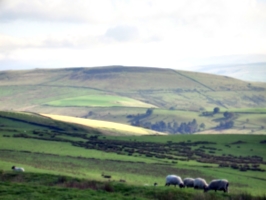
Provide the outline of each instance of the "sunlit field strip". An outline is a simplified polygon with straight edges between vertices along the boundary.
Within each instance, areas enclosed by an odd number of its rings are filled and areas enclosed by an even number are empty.
[[[138,127],[131,126],[129,125],[112,122],[102,121],[99,120],[85,119],[75,117],[58,115],[46,114],[41,114],[44,116],[49,117],[53,119],[62,121],[67,122],[74,123],[78,124],[92,127],[96,128],[100,128],[116,130],[120,133],[122,133],[126,135],[149,135],[153,134],[160,135],[167,135],[167,134],[150,130]]]
[[[114,106],[131,107],[145,107],[149,108],[152,107],[156,107],[156,106],[139,101],[138,100],[126,97],[119,96],[105,95],[88,95],[86,96],[80,96],[72,98],[67,98],[49,102],[48,101],[47,105],[58,106],[82,106],[101,107],[110,107]]]

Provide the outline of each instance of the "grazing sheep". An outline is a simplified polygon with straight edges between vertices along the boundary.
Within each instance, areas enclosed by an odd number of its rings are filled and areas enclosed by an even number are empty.
[[[194,189],[204,189],[208,187],[208,185],[206,181],[205,180],[205,179],[200,178],[196,178],[194,181]]]
[[[184,186],[187,187],[194,187],[194,180],[196,179],[190,178],[186,178],[182,181],[184,182]]]
[[[215,190],[216,193],[217,190],[221,190],[225,192],[229,192],[228,191],[229,182],[225,179],[218,179],[216,180],[212,180],[208,186],[208,187],[204,189],[204,192],[206,192],[210,190]]]
[[[14,171],[23,172],[25,171],[24,168],[20,167],[12,166],[12,168],[10,168]]]
[[[165,186],[167,186],[174,185],[176,188],[176,185],[179,185],[180,188],[183,188],[184,186],[184,184],[181,178],[181,177],[174,175],[168,175],[166,178],[166,182]]]

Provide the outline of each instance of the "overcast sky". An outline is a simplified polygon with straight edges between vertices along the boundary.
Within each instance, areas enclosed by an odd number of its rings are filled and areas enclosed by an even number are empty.
[[[246,62],[247,60],[241,60],[243,56],[247,58],[266,59],[266,0],[0,0],[0,69],[56,68],[63,67],[69,67],[119,65],[139,66],[160,67],[193,70],[195,65],[209,64],[206,60],[212,62],[225,61],[224,59],[240,58],[239,62]]]

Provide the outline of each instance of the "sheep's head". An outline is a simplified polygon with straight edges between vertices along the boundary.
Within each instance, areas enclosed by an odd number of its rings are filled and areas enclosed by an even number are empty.
[[[179,186],[180,188],[184,188],[186,186],[182,183],[180,183]]]
[[[11,169],[15,169],[15,165],[14,167],[13,165]]]

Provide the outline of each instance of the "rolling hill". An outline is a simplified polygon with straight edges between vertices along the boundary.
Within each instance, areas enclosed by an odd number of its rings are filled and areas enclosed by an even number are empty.
[[[147,128],[158,125],[174,127],[177,123],[179,127],[183,123],[191,123],[194,118],[197,122],[197,128],[194,132],[205,132],[230,133],[239,132],[265,134],[264,128],[266,112],[266,83],[256,83],[243,81],[225,76],[220,76],[211,74],[168,69],[137,67],[110,66],[106,67],[53,69],[41,69],[18,71],[0,71],[0,110],[24,111],[49,114],[61,115],[128,124],[133,124]],[[224,111],[234,112],[233,126],[225,130],[216,128],[227,119],[223,116]],[[212,115],[214,107],[219,107],[220,113]],[[151,115],[144,115],[149,109],[153,109]]]

